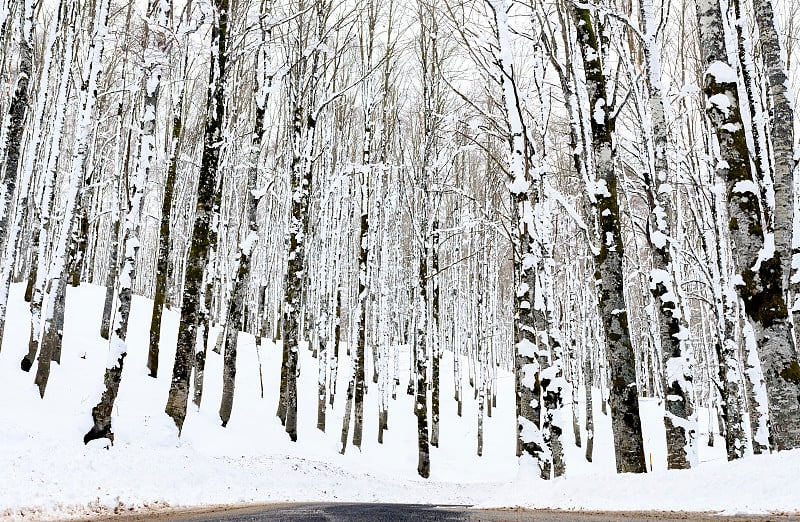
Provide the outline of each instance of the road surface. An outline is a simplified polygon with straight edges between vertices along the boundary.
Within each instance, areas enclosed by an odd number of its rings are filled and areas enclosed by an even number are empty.
[[[151,521],[156,522],[258,522],[262,521],[277,522],[403,522],[407,521],[434,522],[462,521],[467,522],[574,522],[684,522],[688,521],[709,522],[789,522],[800,522],[800,514],[768,515],[716,516],[709,514],[674,512],[571,512],[544,510],[498,509],[486,510],[474,509],[467,506],[444,506],[401,504],[339,503],[293,503],[289,504],[272,504],[226,507],[202,508],[191,510],[144,514],[123,514],[108,520],[123,522]]]

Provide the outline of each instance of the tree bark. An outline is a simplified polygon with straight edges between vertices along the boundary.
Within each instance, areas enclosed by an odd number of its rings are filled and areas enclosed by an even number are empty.
[[[692,364],[686,352],[685,342],[689,334],[688,324],[682,314],[681,293],[678,284],[678,269],[674,261],[676,224],[672,201],[674,180],[668,161],[669,133],[666,118],[668,103],[662,88],[660,53],[656,38],[653,0],[644,0],[641,7],[643,24],[645,64],[648,80],[647,85],[653,153],[652,172],[645,171],[648,201],[650,208],[648,240],[653,253],[653,267],[650,273],[650,290],[654,298],[662,358],[665,414],[664,419],[668,451],[667,462],[669,469],[687,469],[697,465],[697,421],[693,403],[693,375]]]
[[[133,284],[137,266],[137,256],[140,245],[140,221],[145,187],[156,157],[156,123],[162,68],[159,59],[165,56],[167,39],[162,31],[166,29],[171,9],[171,0],[151,0],[147,11],[146,46],[142,68],[143,77],[142,88],[142,107],[135,174],[132,178],[130,205],[126,214],[123,228],[124,242],[124,258],[120,273],[117,300],[119,304],[111,335],[108,359],[104,380],[105,389],[98,403],[92,410],[93,425],[84,437],[84,443],[106,437],[113,443],[114,438],[111,416],[118,393],[125,359],[128,351],[127,336],[131,307]]]
[[[623,286],[623,245],[615,168],[613,139],[615,119],[608,104],[606,82],[601,63],[602,52],[594,20],[588,8],[573,6],[572,10],[584,67],[589,98],[592,144],[596,174],[592,193],[594,197],[600,236],[598,252],[595,256],[595,277],[599,286],[599,309],[605,335],[606,353],[610,369],[611,385],[609,392],[617,472],[646,473],[636,375],[635,356],[631,342]]]
[[[79,189],[82,183],[89,149],[89,140],[92,128],[95,123],[94,117],[99,81],[102,71],[102,59],[107,28],[109,4],[110,0],[101,0],[96,6],[92,37],[84,67],[84,76],[85,82],[81,88],[82,102],[78,110],[72,166],[67,193],[64,215],[48,276],[50,289],[44,316],[43,339],[35,381],[39,389],[40,395],[44,396],[50,372],[50,362],[60,346],[60,328],[56,320],[60,317],[63,322],[63,309],[65,304],[66,270],[66,259],[70,245],[71,233],[74,223]],[[52,342],[47,340],[57,340],[58,347]]]
[[[199,176],[195,216],[185,270],[178,340],[171,384],[165,411],[174,421],[180,433],[186,416],[189,392],[189,381],[196,355],[205,352],[204,331],[208,326],[206,305],[203,299],[207,289],[205,272],[217,246],[217,218],[221,202],[221,185],[218,171],[222,130],[226,104],[224,83],[226,73],[228,25],[228,0],[214,0],[215,20],[212,29],[212,62],[210,68],[204,143]]]
[[[785,261],[789,255],[784,230],[775,237],[765,232],[758,187],[750,167],[749,154],[741,119],[736,73],[728,63],[725,47],[722,14],[717,0],[698,0],[697,12],[703,62],[706,67],[703,80],[703,89],[706,96],[706,110],[715,131],[721,160],[717,166],[717,173],[725,179],[730,221],[728,227],[735,245],[736,263],[738,272],[737,291],[744,302],[744,309],[752,328],[766,384],[769,412],[769,444],[772,449],[783,450],[800,447],[800,364],[793,346],[783,282]]]

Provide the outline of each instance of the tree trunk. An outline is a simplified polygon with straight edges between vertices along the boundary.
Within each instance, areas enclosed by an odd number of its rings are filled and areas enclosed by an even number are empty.
[[[291,168],[291,213],[289,229],[289,250],[284,301],[283,324],[283,346],[284,358],[282,366],[282,385],[279,409],[281,418],[292,441],[297,440],[297,383],[300,317],[302,313],[302,296],[304,287],[305,245],[309,221],[309,194],[312,184],[312,169],[310,163],[310,156],[315,120],[298,105],[293,113],[293,156]]]
[[[22,7],[18,12],[19,17],[20,36],[18,46],[19,58],[16,84],[9,108],[9,119],[5,150],[5,174],[0,191],[0,245],[5,244],[9,233],[8,221],[12,211],[18,176],[18,168],[22,151],[22,140],[26,125],[26,117],[29,107],[29,87],[33,73],[32,58],[33,54],[36,0],[24,0]],[[5,303],[0,303],[4,306],[1,310],[4,314]],[[6,258],[3,262],[7,263],[12,261]],[[26,193],[21,196],[26,197]]]
[[[624,253],[618,199],[613,140],[615,120],[607,103],[606,83],[600,59],[603,55],[591,13],[588,8],[573,6],[572,10],[581,54],[583,60],[590,106],[592,110],[591,125],[592,146],[597,174],[592,193],[595,203],[599,237],[599,251],[595,256],[595,276],[599,285],[599,309],[605,335],[607,357],[611,372],[610,401],[617,471],[640,473],[646,472],[638,397],[635,356],[631,342],[624,294],[623,261]]]
[[[784,229],[774,239],[768,231],[765,235],[759,191],[750,168],[749,153],[741,120],[736,71],[728,65],[724,37],[722,14],[717,0],[700,0],[697,6],[698,24],[705,67],[703,90],[706,96],[706,110],[716,133],[721,161],[717,164],[717,173],[726,180],[731,236],[734,242],[739,283],[736,290],[744,302],[744,310],[751,325],[766,384],[769,412],[769,444],[772,449],[783,450],[800,447],[800,367],[793,345],[783,283],[785,261],[789,255]]]
[[[130,206],[125,217],[123,230],[124,238],[124,258],[120,273],[117,300],[119,304],[110,341],[109,355],[104,379],[105,389],[98,403],[92,410],[93,425],[84,438],[84,443],[106,437],[113,443],[114,437],[112,429],[111,415],[120,385],[124,360],[128,352],[127,335],[131,306],[133,281],[136,271],[140,232],[139,228],[145,187],[156,156],[156,135],[157,110],[162,70],[159,58],[164,58],[166,51],[166,35],[158,33],[161,28],[166,28],[170,16],[171,0],[151,0],[148,10],[148,25],[146,29],[146,47],[142,69],[143,76],[142,93],[143,105],[141,114],[136,171],[131,188]]]
[[[40,210],[34,226],[34,239],[32,255],[32,262],[36,268],[30,277],[34,280],[30,305],[31,315],[31,328],[28,353],[21,361],[21,368],[26,372],[30,370],[38,352],[42,328],[42,312],[45,295],[45,286],[48,275],[46,252],[51,222],[51,214],[55,195],[54,186],[56,179],[66,113],[66,107],[74,54],[74,46],[76,34],[76,10],[72,7],[65,19],[63,35],[64,38],[61,69],[59,75],[57,96],[55,102],[55,112],[44,176]],[[49,358],[45,365],[49,365]]]
[[[648,77],[647,84],[653,152],[652,171],[645,171],[648,201],[650,208],[648,240],[653,253],[653,267],[650,274],[650,290],[655,300],[655,310],[658,323],[658,333],[662,355],[665,417],[664,421],[668,451],[667,462],[669,469],[686,469],[697,465],[697,421],[693,403],[693,369],[684,345],[689,333],[688,325],[682,314],[681,292],[677,282],[677,267],[674,262],[675,217],[671,200],[675,177],[670,171],[667,155],[669,144],[666,116],[668,102],[662,90],[660,55],[656,38],[656,22],[652,0],[644,0],[641,7],[644,38],[645,64]]]
[[[496,36],[499,47],[498,61],[501,71],[500,81],[502,89],[508,136],[509,187],[512,201],[512,224],[514,248],[514,273],[515,293],[514,312],[515,384],[517,415],[517,455],[532,459],[542,475],[550,476],[551,456],[545,434],[541,428],[541,391],[535,322],[532,311],[534,277],[532,268],[536,254],[529,223],[531,223],[533,202],[528,198],[531,185],[532,152],[523,121],[512,64],[506,62],[513,57],[509,32],[506,3],[502,0],[488,0],[494,16]]]
[[[170,243],[171,231],[170,222],[180,150],[180,142],[182,135],[182,114],[185,89],[181,89],[180,93],[172,109],[171,152],[164,185],[161,209],[155,280],[155,287],[154,300],[149,332],[149,342],[147,364],[150,376],[154,378],[158,376],[160,340],[161,335],[163,311],[166,303],[168,279],[170,275]],[[184,72],[188,68],[185,63]],[[188,52],[185,59],[188,61]]]
[[[203,276],[217,246],[217,218],[221,202],[221,191],[219,173],[220,146],[225,110],[225,82],[227,60],[228,0],[215,0],[215,22],[212,28],[212,61],[209,73],[206,122],[204,133],[204,144],[198,184],[197,201],[189,251],[185,269],[179,332],[170,390],[165,410],[175,423],[180,434],[186,415],[189,392],[189,380],[196,354],[205,352],[206,343],[198,350],[199,343],[203,340],[203,331],[208,329],[206,317],[208,313],[203,299],[209,288],[205,282],[211,278]]]
[[[266,111],[266,95],[261,95],[261,89],[267,87],[259,73],[264,74],[259,63],[256,68],[256,92],[255,101],[256,105],[254,126],[250,154],[250,165],[248,171],[247,196],[247,236],[239,242],[237,256],[239,265],[234,282],[234,287],[227,315],[227,327],[223,333],[225,337],[224,344],[223,393],[219,412],[223,427],[226,426],[230,418],[233,403],[236,369],[237,342],[239,332],[244,330],[244,322],[246,315],[246,303],[248,284],[251,277],[251,264],[253,252],[259,239],[258,226],[258,206],[261,192],[258,186],[258,167],[262,141],[265,129],[263,124]],[[259,54],[263,51],[260,47]]]
[[[428,424],[427,387],[427,316],[428,312],[427,293],[427,248],[420,251],[418,275],[417,302],[415,306],[417,317],[416,323],[415,356],[414,374],[416,387],[414,404],[417,421],[418,453],[418,463],[417,470],[419,475],[424,478],[428,478],[430,474],[430,458]],[[425,230],[425,222],[421,228]]]
[[[70,245],[71,233],[74,223],[79,189],[82,184],[89,147],[89,140],[94,122],[94,112],[97,101],[97,95],[100,76],[102,72],[102,57],[104,50],[104,41],[107,31],[109,0],[101,0],[96,7],[93,32],[87,58],[84,65],[86,81],[81,90],[83,97],[77,118],[72,166],[67,193],[64,215],[49,272],[49,291],[44,319],[43,339],[35,381],[43,398],[45,392],[50,370],[50,361],[59,350],[60,344],[60,327],[56,322],[59,316],[63,319],[63,310],[65,303],[66,267],[66,259]],[[59,335],[57,347],[47,340],[53,340],[55,335]]]

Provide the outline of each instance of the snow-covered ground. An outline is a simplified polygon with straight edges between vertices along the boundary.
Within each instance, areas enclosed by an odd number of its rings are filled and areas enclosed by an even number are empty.
[[[302,350],[298,442],[290,442],[276,416],[280,350],[267,343],[257,355],[252,337],[241,336],[233,414],[227,428],[221,428],[217,413],[221,392],[221,356],[209,351],[203,404],[199,411],[191,407],[180,439],[171,420],[163,413],[174,353],[162,349],[159,380],[148,377],[145,368],[150,302],[136,297],[129,332],[130,347],[114,418],[115,445],[107,449],[101,442],[84,446],[81,439],[90,426],[90,411],[99,396],[108,347],[98,334],[104,289],[88,285],[68,290],[62,363],[53,367],[45,400],[40,399],[31,374],[20,372],[19,362],[26,350],[27,308],[22,302],[22,286],[14,285],[0,361],[0,519],[64,518],[137,509],[270,501],[368,501],[542,507],[574,509],[715,511],[727,513],[800,512],[800,451],[749,458],[730,464],[725,462],[723,440],[708,448],[706,434],[700,435],[700,468],[678,472],[665,470],[665,444],[658,402],[641,401],[647,453],[655,471],[644,476],[615,475],[609,418],[601,413],[596,397],[594,462],[587,464],[571,433],[566,434],[567,477],[549,482],[540,481],[533,470],[520,467],[514,453],[515,430],[512,374],[498,374],[498,404],[485,424],[484,457],[476,456],[476,404],[464,374],[464,415],[458,418],[453,395],[453,359],[446,354],[442,364],[441,448],[431,448],[431,480],[422,480],[416,476],[416,426],[411,397],[404,393],[408,375],[408,353],[401,357],[401,375],[397,398],[389,406],[389,428],[381,445],[377,443],[377,386],[370,383],[365,406],[364,444],[360,451],[350,445],[345,455],[338,454],[347,375],[347,356],[342,354],[335,407],[328,412],[327,434],[316,429],[316,363],[307,350]],[[177,335],[177,315],[168,312],[161,345],[173,346]],[[264,381],[264,398],[260,395],[259,360]],[[701,412],[701,429],[706,425],[707,412]]]

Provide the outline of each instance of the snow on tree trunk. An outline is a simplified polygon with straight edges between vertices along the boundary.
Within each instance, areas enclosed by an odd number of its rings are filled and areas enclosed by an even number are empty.
[[[716,133],[719,158],[717,174],[725,179],[729,211],[729,229],[735,245],[737,271],[736,290],[744,302],[744,309],[752,329],[766,385],[769,416],[769,444],[772,449],[782,450],[800,447],[800,366],[793,346],[783,284],[784,261],[790,254],[785,238],[778,244],[773,234],[764,231],[759,190],[750,167],[749,154],[741,119],[736,72],[728,63],[725,46],[722,16],[719,5],[715,0],[700,0],[697,5],[698,25],[705,68],[703,82],[707,113]]]
[[[291,167],[291,211],[289,227],[288,256],[283,317],[283,358],[279,415],[291,440],[297,440],[297,376],[299,359],[298,355],[304,279],[306,239],[309,222],[309,193],[312,184],[311,149],[313,143],[311,135],[314,131],[315,121],[299,104],[293,111],[292,138],[293,155]]]
[[[537,204],[534,217],[535,223],[538,263],[535,269],[535,278],[533,312],[540,342],[544,345],[540,351],[548,354],[539,358],[541,368],[540,377],[544,410],[542,429],[546,431],[552,457],[552,478],[564,475],[566,468],[564,457],[562,438],[566,421],[566,413],[564,409],[564,394],[568,391],[569,385],[564,377],[564,363],[562,342],[560,334],[556,329],[553,311],[555,306],[553,299],[553,256],[551,211],[552,199],[546,198],[541,182],[538,187]],[[551,478],[549,470],[542,470],[548,473],[541,476],[546,479]]]
[[[84,63],[83,83],[80,94],[81,100],[77,115],[72,166],[68,184],[63,218],[48,274],[50,291],[48,295],[44,316],[43,339],[35,381],[39,389],[40,395],[44,396],[50,372],[50,362],[56,349],[53,342],[48,342],[57,335],[59,329],[54,318],[63,315],[65,295],[61,291],[66,285],[66,258],[71,241],[71,231],[75,220],[79,189],[82,183],[89,149],[89,141],[94,123],[94,113],[97,101],[98,87],[102,69],[102,63],[109,11],[110,0],[100,0],[96,6],[92,33],[87,57]],[[61,312],[57,313],[57,307]]]
[[[361,449],[363,427],[363,408],[365,388],[365,358],[367,327],[367,301],[369,284],[368,259],[370,252],[369,238],[370,230],[369,213],[370,209],[371,173],[371,146],[373,131],[373,125],[369,108],[371,104],[370,100],[365,100],[365,116],[363,144],[361,164],[358,172],[360,201],[359,232],[359,239],[356,250],[358,254],[358,315],[354,373],[352,377],[354,389],[353,402],[354,411],[353,428],[353,445]]]
[[[69,86],[74,54],[76,10],[71,7],[64,20],[62,62],[59,76],[52,130],[48,146],[47,160],[43,176],[43,184],[39,214],[36,218],[33,233],[35,238],[32,250],[32,261],[35,266],[30,304],[31,316],[31,329],[28,354],[21,360],[21,368],[25,371],[30,371],[39,349],[42,327],[42,311],[45,294],[45,286],[47,275],[47,258],[44,253],[47,248],[51,219],[51,213],[55,196],[54,189],[66,115]]]
[[[759,28],[759,38],[768,85],[768,92],[772,103],[769,118],[773,161],[771,174],[774,190],[774,229],[776,250],[784,253],[782,259],[783,265],[782,282],[785,292],[789,287],[789,281],[792,271],[792,259],[789,253],[793,250],[793,212],[795,201],[793,187],[795,166],[794,111],[793,102],[794,98],[786,69],[786,53],[781,44],[778,34],[772,0],[753,0],[756,20]]]
[[[739,351],[739,341],[736,333],[738,321],[737,296],[730,279],[733,272],[729,263],[730,254],[726,250],[727,229],[724,190],[715,190],[710,206],[713,222],[702,238],[703,246],[709,266],[715,266],[717,271],[715,275],[713,288],[717,317],[717,340],[715,346],[718,362],[719,390],[721,398],[720,410],[725,432],[726,449],[728,460],[743,458],[747,447],[743,413],[743,401],[744,395],[741,390],[741,379]],[[695,219],[699,219],[699,210],[692,208]],[[716,258],[711,258],[712,248]]]
[[[602,51],[590,9],[573,5],[572,9],[578,44],[583,61],[589,98],[592,148],[597,175],[590,190],[595,200],[599,238],[599,249],[595,256],[596,278],[599,285],[599,310],[604,330],[611,385],[609,393],[617,472],[646,472],[638,399],[635,357],[631,341],[624,293],[623,262],[623,249],[613,139],[615,120],[607,101],[606,81],[601,63]]]
[[[425,239],[424,244],[419,254],[417,280],[416,302],[414,308],[416,318],[414,348],[414,362],[415,390],[414,411],[417,421],[418,457],[417,473],[424,478],[428,478],[430,474],[430,461],[427,392],[427,366],[428,356],[427,343],[428,327],[427,323],[428,313],[428,297],[427,292],[428,280],[427,251],[430,247]],[[420,224],[421,230],[427,230],[427,221],[423,218]]]
[[[22,218],[29,213],[28,200],[34,173],[34,164],[37,157],[42,131],[42,121],[49,98],[49,78],[54,44],[65,13],[65,9],[62,1],[59,5],[57,16],[53,16],[47,30],[44,55],[42,63],[32,129],[28,147],[29,152],[26,156],[23,164],[19,197],[13,223],[10,229],[6,229],[10,210],[10,202],[0,201],[0,205],[5,205],[6,212],[0,211],[0,233],[6,237],[0,237],[0,245],[5,238],[6,246],[0,278],[0,343],[2,343],[12,273],[22,226]],[[6,198],[10,198],[13,191],[8,184],[14,182],[19,161],[21,141],[27,109],[27,79],[20,78],[10,107],[11,125],[6,162],[6,176],[4,192]],[[20,44],[20,74],[30,75],[32,71],[31,60],[32,51],[31,47],[34,18],[34,2],[26,1],[23,12],[23,38]]]
[[[593,380],[592,366],[591,361],[592,357],[590,353],[584,354],[585,359],[584,368],[585,390],[585,409],[586,415],[585,426],[587,433],[587,437],[585,453],[585,458],[588,462],[592,462],[593,458],[594,434],[593,394],[592,384]]]
[[[109,246],[109,261],[106,282],[106,290],[100,332],[101,337],[108,340],[110,338],[112,318],[114,310],[114,293],[116,282],[118,278],[118,261],[119,239],[120,226],[119,213],[119,204],[116,197],[112,202],[113,223],[111,227],[111,238]]]
[[[518,455],[531,459],[542,475],[549,477],[552,457],[546,435],[541,428],[541,395],[539,355],[536,325],[533,309],[534,291],[534,267],[537,263],[534,240],[533,204],[529,197],[532,180],[532,173],[535,169],[534,160],[522,117],[513,68],[513,54],[508,26],[507,9],[504,0],[487,0],[493,12],[495,24],[495,34],[499,47],[497,60],[508,134],[509,149],[508,153],[509,171],[508,187],[512,198],[512,220],[513,225],[515,297],[514,310],[515,382],[517,406]]]
[[[639,395],[636,377],[636,362],[631,341],[623,289],[624,284],[622,268],[623,249],[615,167],[613,138],[615,121],[607,102],[606,80],[600,60],[602,53],[590,9],[573,5],[573,13],[580,51],[583,61],[589,98],[592,148],[597,175],[590,189],[595,200],[600,247],[595,255],[595,276],[598,284],[600,317],[603,325],[611,382],[609,397],[617,473],[643,473],[647,470],[645,462],[641,420],[639,416]]]
[[[228,323],[224,333],[223,391],[219,413],[223,426],[226,426],[230,418],[233,404],[236,370],[237,341],[239,332],[244,330],[245,308],[248,286],[251,276],[252,256],[259,240],[258,221],[258,203],[264,190],[258,187],[258,167],[262,141],[265,133],[264,118],[266,113],[267,91],[270,86],[265,76],[265,70],[268,64],[264,63],[263,48],[266,42],[259,47],[255,73],[255,118],[249,160],[246,200],[247,210],[247,229],[245,238],[239,241],[237,254],[238,268],[233,284],[233,290],[227,316]]]
[[[29,96],[29,87],[33,72],[32,57],[33,53],[36,0],[24,0],[19,11],[19,18],[20,35],[18,47],[19,58],[17,66],[17,77],[13,94],[9,108],[8,116],[9,120],[5,145],[5,157],[1,156],[5,164],[5,173],[0,190],[0,236],[0,244],[4,244],[9,235],[8,222],[12,209],[18,175],[18,170],[22,149],[22,140],[26,125],[26,116],[30,105]],[[4,314],[6,296],[1,296],[0,303]],[[2,260],[5,264],[12,263],[12,259],[6,257]]]
[[[431,269],[432,275],[430,279],[431,291],[431,325],[430,329],[434,334],[431,357],[431,381],[432,386],[431,401],[431,421],[430,444],[435,447],[439,447],[440,417],[440,373],[441,345],[438,333],[440,326],[440,304],[441,300],[439,286],[439,256],[440,242],[439,223],[438,219],[434,219],[433,224],[431,252]]]
[[[653,267],[650,274],[650,290],[656,301],[655,311],[658,322],[658,333],[662,355],[664,387],[665,426],[668,452],[667,461],[668,469],[686,469],[697,465],[697,421],[693,403],[693,370],[685,342],[689,334],[688,324],[682,314],[681,295],[677,284],[678,268],[674,261],[674,253],[678,247],[673,243],[676,236],[675,215],[672,202],[675,174],[671,172],[668,160],[669,130],[666,119],[669,103],[663,91],[661,75],[660,51],[656,39],[656,20],[652,0],[643,0],[641,7],[644,39],[645,66],[648,77],[647,84],[653,152],[652,170],[646,174],[648,202],[650,206],[649,227],[649,243],[653,252]]]
[[[111,334],[108,359],[104,380],[104,390],[97,404],[92,410],[93,425],[84,437],[84,444],[96,439],[107,438],[113,443],[114,438],[111,416],[120,385],[124,362],[128,350],[127,335],[131,306],[133,280],[136,272],[138,251],[140,247],[140,220],[145,187],[156,156],[156,134],[157,111],[162,71],[162,64],[167,48],[168,36],[162,32],[166,30],[171,10],[170,0],[152,0],[148,8],[148,18],[146,22],[146,45],[142,67],[143,78],[142,91],[142,105],[136,171],[131,184],[130,204],[123,223],[124,250],[123,264],[119,276],[117,295],[118,307]]]
[[[158,377],[159,352],[162,324],[163,311],[166,304],[168,278],[170,274],[170,245],[171,229],[170,222],[177,174],[183,123],[182,110],[186,86],[182,86],[172,109],[172,117],[170,155],[164,186],[162,199],[156,267],[154,300],[149,332],[149,342],[147,364],[150,376],[154,378]],[[185,62],[183,69],[185,75],[188,68]],[[188,48],[188,37],[184,46]]]
[[[207,100],[207,111],[194,221],[185,269],[180,322],[176,352],[170,389],[165,411],[174,421],[180,433],[186,416],[189,393],[189,379],[198,354],[203,354],[206,346],[205,337],[208,327],[205,293],[209,290],[207,271],[217,245],[217,226],[221,197],[219,170],[220,149],[225,108],[225,83],[227,58],[228,14],[228,0],[215,0],[211,48],[212,62],[210,67]]]

